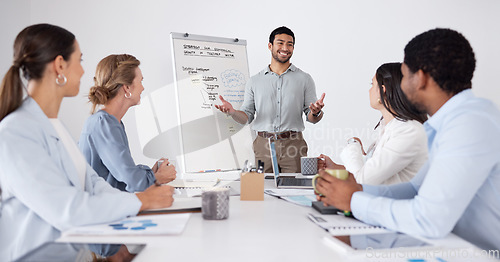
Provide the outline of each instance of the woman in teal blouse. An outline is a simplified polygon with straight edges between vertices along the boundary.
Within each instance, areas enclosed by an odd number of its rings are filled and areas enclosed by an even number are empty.
[[[165,159],[161,165],[155,164],[152,169],[144,165],[136,165],[131,155],[128,140],[122,120],[129,108],[140,103],[140,96],[144,88],[142,84],[143,77],[139,66],[140,62],[134,56],[126,54],[110,55],[99,61],[94,79],[95,85],[90,89],[89,100],[93,105],[92,113],[96,110],[97,106],[102,105],[101,109],[88,118],[83,128],[79,142],[80,149],[89,163],[96,172],[114,187],[124,191],[133,192],[142,191],[156,182],[167,183],[175,179],[176,175],[175,167]]]

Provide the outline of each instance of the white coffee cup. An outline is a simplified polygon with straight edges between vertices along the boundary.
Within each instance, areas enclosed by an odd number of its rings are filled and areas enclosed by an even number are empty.
[[[162,163],[163,165],[164,159],[159,159],[157,162],[157,168],[161,168],[160,167]],[[169,163],[168,165],[172,165],[176,167],[175,162],[175,160],[169,160],[171,159],[167,160]]]

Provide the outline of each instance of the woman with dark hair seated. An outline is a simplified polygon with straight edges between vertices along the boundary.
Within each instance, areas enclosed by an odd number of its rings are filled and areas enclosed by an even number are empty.
[[[372,80],[372,85],[369,91],[370,103],[371,107],[381,112],[382,116],[375,129],[380,131],[378,138],[365,153],[360,139],[355,137],[348,140],[348,144],[340,156],[345,166],[334,163],[329,157],[322,154],[320,157],[326,159],[320,162],[320,168],[345,169],[352,173],[358,183],[369,184],[390,184],[410,181],[427,159],[427,138],[422,123],[427,120],[427,115],[422,113],[409,103],[400,86],[402,78],[401,63],[387,63],[380,66]]]

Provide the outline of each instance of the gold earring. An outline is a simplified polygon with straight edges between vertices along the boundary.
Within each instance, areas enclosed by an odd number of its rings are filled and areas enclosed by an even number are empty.
[[[379,99],[376,101],[380,104],[382,104],[381,100]]]

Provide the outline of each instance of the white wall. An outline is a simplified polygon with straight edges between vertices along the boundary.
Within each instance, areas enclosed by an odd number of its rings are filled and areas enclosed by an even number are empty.
[[[12,62],[12,44],[16,34],[25,26],[35,23],[47,22],[59,25],[75,33],[84,54],[84,68],[86,72],[82,79],[80,94],[74,98],[65,99],[59,117],[69,128],[76,140],[90,109],[85,97],[91,85],[95,67],[99,60],[111,53],[130,53],[141,59],[146,91],[142,98],[146,99],[157,90],[163,89],[162,96],[173,127],[177,123],[173,87],[172,59],[170,49],[169,32],[179,32],[224,37],[237,37],[248,41],[249,68],[251,76],[264,68],[271,61],[267,45],[268,34],[275,28],[282,25],[290,27],[296,33],[296,46],[292,62],[305,71],[311,74],[315,80],[318,95],[326,91],[325,115],[322,121],[316,125],[306,124],[305,135],[312,155],[323,153],[336,155],[349,136],[358,135],[368,143],[373,137],[371,130],[378,120],[380,114],[369,107],[368,94],[371,79],[377,67],[384,62],[402,61],[404,45],[417,34],[436,27],[448,27],[460,31],[469,39],[476,53],[477,67],[473,81],[473,90],[479,96],[491,99],[500,106],[500,92],[497,87],[500,35],[497,28],[500,23],[500,1],[435,0],[407,1],[394,0],[310,1],[292,0],[283,2],[258,0],[250,1],[214,0],[173,1],[141,0],[94,0],[76,1],[54,0],[5,0],[0,2],[1,37],[0,42],[0,68],[3,75]],[[149,127],[137,125],[134,108],[127,113],[124,119],[134,159],[138,162],[151,165],[154,160],[143,155],[140,135],[151,131]],[[177,138],[173,137],[168,145],[159,145],[165,156],[172,158],[179,153]]]

